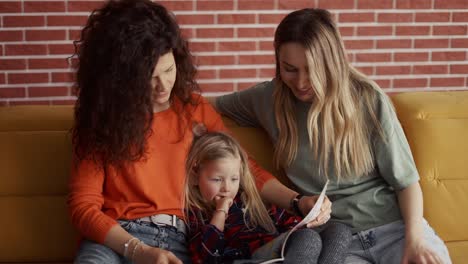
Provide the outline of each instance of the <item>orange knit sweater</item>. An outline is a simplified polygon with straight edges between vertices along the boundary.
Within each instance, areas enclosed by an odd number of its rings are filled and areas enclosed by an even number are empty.
[[[193,137],[192,126],[188,126],[181,140],[179,131],[179,119],[175,111],[171,108],[162,112],[155,113],[152,126],[153,132],[148,141],[148,148],[147,159],[129,165],[120,170],[110,167],[101,170],[92,161],[84,161],[72,165],[70,184],[70,192],[68,201],[72,222],[84,237],[102,243],[111,227],[117,223],[116,219],[133,219],[156,214],[174,214],[182,217],[182,197],[185,174],[185,160]],[[221,131],[226,130],[219,115],[206,100],[195,94],[193,98],[201,102],[196,106],[187,106],[185,111],[190,111],[193,122],[203,123],[209,131]],[[259,167],[255,162],[250,162],[250,166],[257,179],[257,185],[260,189],[265,182],[274,177]]]

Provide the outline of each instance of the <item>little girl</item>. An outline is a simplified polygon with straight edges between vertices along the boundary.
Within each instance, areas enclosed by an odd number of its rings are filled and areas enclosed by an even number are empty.
[[[264,261],[280,257],[282,245],[288,230],[300,222],[301,218],[291,215],[284,210],[272,206],[268,212],[265,207],[256,188],[254,179],[249,171],[247,155],[233,138],[226,134],[218,132],[204,133],[198,132],[201,136],[195,138],[189,151],[186,166],[187,177],[185,187],[185,196],[186,218],[189,222],[189,233],[190,249],[193,263],[222,263],[251,258],[255,261]],[[351,233],[348,227],[339,223],[328,223],[324,228],[321,235],[312,229],[300,229],[292,233],[288,240],[285,250],[285,263],[342,263],[351,238]],[[326,241],[330,244],[322,247],[323,235],[327,233],[329,237]],[[198,133],[194,130],[194,136]]]

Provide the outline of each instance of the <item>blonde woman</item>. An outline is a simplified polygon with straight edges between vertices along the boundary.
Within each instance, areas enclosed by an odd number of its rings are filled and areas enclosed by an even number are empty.
[[[185,200],[186,212],[189,225],[189,240],[192,262],[196,264],[213,263],[223,263],[252,258],[253,261],[265,261],[280,257],[283,243],[287,231],[302,220],[300,217],[294,216],[272,205],[267,212],[249,169],[247,155],[233,138],[226,134],[218,132],[212,132],[203,134],[195,139],[189,151],[186,166]],[[342,263],[347,249],[351,240],[351,233],[348,227],[340,223],[336,223],[326,228],[335,244],[322,246],[322,242],[318,233],[312,229],[301,229],[294,232],[288,240],[286,246],[284,263]]]
[[[276,59],[276,76],[272,81],[259,84],[252,88],[241,92],[217,98],[216,106],[219,111],[243,125],[262,127],[266,130],[275,146],[274,161],[277,167],[285,170],[287,176],[295,186],[296,191],[305,196],[296,200],[300,211],[305,214],[311,205],[311,197],[316,197],[328,178],[330,182],[327,194],[332,203],[332,221],[345,223],[353,227],[353,241],[345,263],[451,263],[447,248],[423,218],[422,193],[418,182],[419,178],[408,144],[390,101],[379,87],[349,64],[339,32],[328,11],[319,9],[303,9],[291,13],[284,18],[276,30],[274,44]],[[276,199],[272,193],[263,193],[265,199],[272,201]]]

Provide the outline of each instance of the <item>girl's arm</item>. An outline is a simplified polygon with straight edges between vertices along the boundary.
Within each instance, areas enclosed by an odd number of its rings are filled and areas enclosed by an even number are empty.
[[[424,244],[423,235],[423,198],[421,188],[418,181],[397,192],[398,199],[400,208],[405,225],[405,243],[404,256],[402,262],[403,264],[410,263],[417,260],[423,260],[424,263],[442,263],[442,261],[437,254],[431,250]]]

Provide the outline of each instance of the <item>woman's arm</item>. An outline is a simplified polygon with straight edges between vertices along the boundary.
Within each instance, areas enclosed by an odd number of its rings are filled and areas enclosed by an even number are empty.
[[[397,192],[398,199],[400,208],[405,225],[405,243],[404,256],[402,262],[403,264],[415,262],[418,263],[443,263],[437,254],[428,248],[424,243],[423,237],[424,233],[423,228],[423,200],[422,191],[418,181]]]

